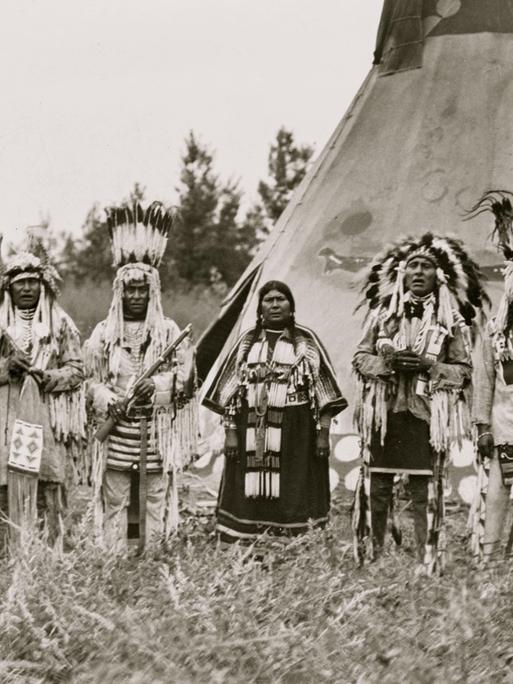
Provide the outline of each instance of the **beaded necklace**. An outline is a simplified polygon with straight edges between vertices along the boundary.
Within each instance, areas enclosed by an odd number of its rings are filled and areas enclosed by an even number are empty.
[[[32,348],[32,324],[36,308],[24,309],[15,308],[16,327],[21,330],[21,340],[19,343],[20,348],[26,353],[29,354]]]

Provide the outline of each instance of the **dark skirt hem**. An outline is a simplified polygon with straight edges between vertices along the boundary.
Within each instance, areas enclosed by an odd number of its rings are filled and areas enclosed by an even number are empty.
[[[234,542],[241,541],[250,541],[255,540],[265,534],[272,536],[294,536],[306,533],[310,528],[321,528],[325,526],[329,519],[328,515],[319,518],[287,523],[271,521],[240,519],[226,512],[219,511],[216,530],[222,541]]]

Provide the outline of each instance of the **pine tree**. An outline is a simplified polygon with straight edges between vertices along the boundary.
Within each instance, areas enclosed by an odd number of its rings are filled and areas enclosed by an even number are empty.
[[[209,148],[200,142],[191,131],[186,139],[179,185],[176,189],[178,194],[178,220],[173,230],[165,261],[165,282],[170,283],[177,279],[193,284],[210,284],[221,280],[230,285],[234,283],[251,258],[251,227],[239,223],[238,216],[240,207],[241,193],[236,182],[230,181],[223,183],[214,170],[214,157]]]
[[[264,233],[274,225],[287,205],[295,189],[303,179],[308,169],[308,163],[313,153],[313,147],[306,145],[298,146],[294,139],[294,134],[282,126],[277,133],[276,138],[270,148],[268,159],[268,180],[259,182],[258,191],[263,206],[256,205],[252,210],[254,219],[259,222]]]

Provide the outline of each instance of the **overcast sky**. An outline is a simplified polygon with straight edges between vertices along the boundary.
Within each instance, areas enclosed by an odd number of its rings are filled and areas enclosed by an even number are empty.
[[[343,114],[370,67],[382,0],[80,0],[2,0],[2,20],[0,28],[0,193],[0,230],[11,239],[16,230],[50,216],[53,229],[78,232],[91,205],[120,201],[137,180],[146,187],[148,199],[173,200],[184,137],[191,128],[216,151],[216,167],[223,177],[238,178],[248,200],[255,198],[257,181],[265,174],[268,147],[280,125],[293,129],[298,141],[313,144],[318,153]]]

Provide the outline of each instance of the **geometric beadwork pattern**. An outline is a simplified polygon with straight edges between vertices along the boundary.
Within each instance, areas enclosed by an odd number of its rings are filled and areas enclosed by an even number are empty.
[[[40,469],[43,446],[43,426],[16,419],[13,427],[9,457],[8,463],[10,467],[17,470],[34,474],[38,474]]]

